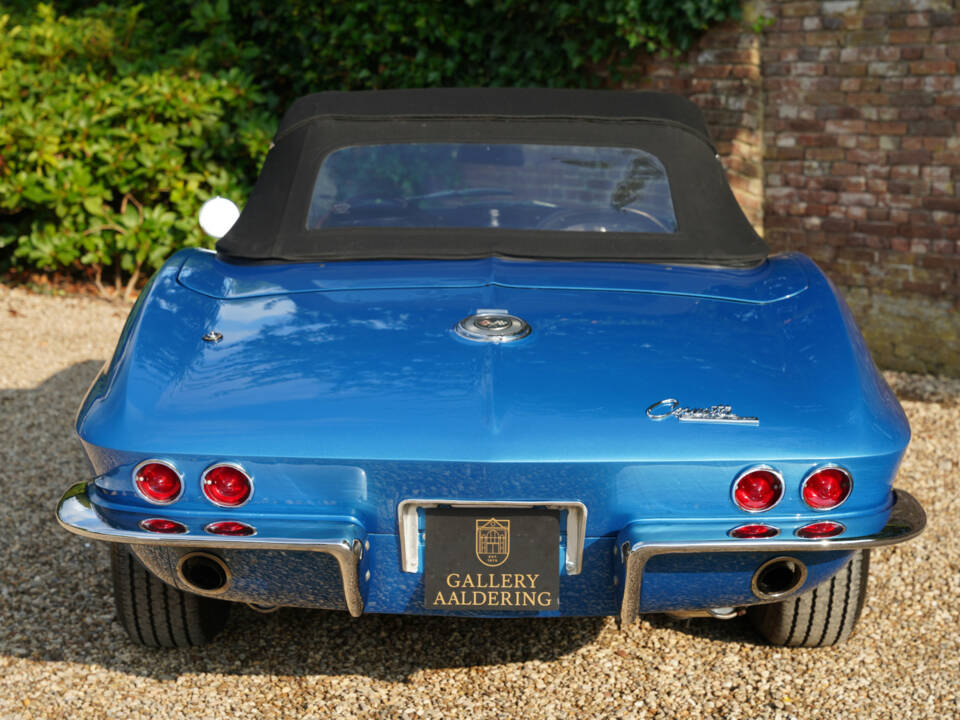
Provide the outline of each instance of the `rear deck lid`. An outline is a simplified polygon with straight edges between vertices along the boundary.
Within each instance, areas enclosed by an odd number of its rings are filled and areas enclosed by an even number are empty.
[[[637,263],[558,262],[492,258],[469,260],[380,260],[331,262],[327,263],[239,264],[228,262],[211,253],[193,253],[187,257],[180,270],[178,279],[183,286],[210,297],[227,300],[315,292],[427,288],[464,288],[485,286],[654,293],[763,304],[794,296],[806,289],[808,281],[801,262],[792,254],[775,255],[752,268],[739,268]]]

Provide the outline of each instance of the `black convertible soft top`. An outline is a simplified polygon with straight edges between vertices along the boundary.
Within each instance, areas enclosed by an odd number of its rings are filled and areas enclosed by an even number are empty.
[[[752,265],[765,259],[769,249],[748,222],[732,194],[698,108],[682,96],[654,92],[518,89],[433,89],[319,93],[298,99],[284,115],[256,184],[237,223],[217,244],[219,254],[238,261],[320,261],[370,259],[462,259],[495,256],[563,260],[628,261]],[[319,166],[330,151],[349,146],[409,142],[533,143],[629,147],[646,151],[661,159],[669,180],[677,223],[676,233],[600,232],[571,232],[485,228],[356,227],[307,229],[307,217]]]

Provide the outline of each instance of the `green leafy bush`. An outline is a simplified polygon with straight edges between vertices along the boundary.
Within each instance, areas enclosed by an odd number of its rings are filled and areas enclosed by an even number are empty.
[[[267,148],[279,110],[297,96],[318,90],[436,86],[587,86],[613,83],[638,51],[682,52],[710,25],[739,15],[738,0],[567,0],[463,0],[459,3],[424,0],[280,0],[267,6],[259,0],[149,0],[135,7],[90,6],[80,0],[61,0],[55,6],[8,0],[9,15],[0,16],[0,199],[0,265],[48,270],[90,266],[98,279],[104,270],[133,287],[144,272],[156,268],[177,248],[208,243],[195,222],[200,203],[216,194],[230,197],[242,205]]]
[[[0,71],[0,247],[10,248],[13,264],[47,270],[87,265],[114,269],[133,285],[142,271],[156,268],[176,249],[206,242],[195,220],[201,201],[218,193],[242,202],[268,147],[275,119],[263,109],[264,97],[256,90],[249,74],[236,69],[213,72],[196,68],[188,55],[163,51],[136,9],[99,8],[71,17],[58,16],[50,6],[39,5],[29,23],[13,24],[8,16],[1,17]]]
[[[180,33],[181,44],[216,35],[226,61],[233,61],[243,49],[246,67],[285,104],[298,95],[328,89],[364,89],[442,86],[524,86],[579,87],[604,84],[598,69],[616,81],[638,51],[678,53],[688,49],[709,25],[740,16],[739,0],[497,0],[463,0],[454,3],[429,0],[278,0],[268,7],[260,0],[172,0],[164,6],[150,4],[144,9],[158,22],[167,22],[171,36]]]

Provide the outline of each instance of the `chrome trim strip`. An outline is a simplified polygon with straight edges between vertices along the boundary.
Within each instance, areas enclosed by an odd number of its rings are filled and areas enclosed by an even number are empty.
[[[519,509],[540,507],[553,510],[567,510],[567,538],[565,568],[568,575],[575,575],[581,572],[586,529],[587,509],[583,503],[576,501],[494,501],[448,499],[404,499],[397,506],[401,561],[402,572],[415,573],[419,571],[419,509],[441,506],[476,508],[502,508]]]
[[[339,565],[347,608],[352,616],[359,617],[363,611],[363,600],[359,585],[358,568],[363,545],[360,539],[338,538],[318,539],[280,538],[252,536],[229,536],[185,534],[169,535],[150,533],[143,531],[118,529],[105,522],[97,513],[87,493],[88,482],[79,482],[70,486],[58,503],[56,514],[59,524],[65,529],[80,536],[95,540],[119,543],[203,548],[288,550],[318,552],[333,555]]]
[[[730,492],[732,502],[738,510],[752,514],[768,512],[777,506],[783,499],[786,493],[786,484],[782,473],[772,466],[765,464],[757,464],[749,467],[738,474],[732,484]],[[767,472],[776,477],[780,484],[780,494],[776,501],[770,506],[766,508],[756,509],[752,509],[741,506],[737,501],[735,494],[739,481],[751,473],[760,471]]]
[[[137,495],[149,503],[156,506],[165,506],[170,505],[176,502],[182,497],[185,488],[184,475],[175,465],[172,461],[155,458],[151,458],[138,463],[133,469],[131,473],[132,484]],[[173,471],[178,476],[180,483],[180,489],[176,496],[167,501],[158,501],[149,497],[140,488],[137,482],[137,475],[141,468],[149,464],[157,464],[162,465]]]
[[[852,475],[846,468],[834,463],[829,463],[813,467],[804,477],[800,486],[800,501],[807,507],[816,512],[831,512],[842,506],[849,498],[852,494],[854,484]],[[835,469],[841,471],[847,478],[849,484],[848,493],[840,503],[831,507],[825,508],[818,508],[807,503],[804,497],[804,490],[809,480],[817,473],[827,469]]]
[[[624,594],[619,618],[621,625],[629,624],[638,617],[643,573],[647,561],[656,555],[690,553],[737,552],[778,552],[843,551],[879,547],[903,542],[921,534],[926,524],[926,514],[917,500],[908,491],[894,490],[894,503],[888,520],[884,528],[876,534],[856,538],[794,539],[704,541],[704,542],[637,543],[632,547],[625,541],[620,548],[620,559],[625,565]]]

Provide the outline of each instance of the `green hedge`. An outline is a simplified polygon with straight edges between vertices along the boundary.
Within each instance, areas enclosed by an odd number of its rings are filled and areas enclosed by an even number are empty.
[[[354,89],[445,86],[527,86],[578,87],[601,84],[599,76],[588,71],[591,66],[616,74],[639,50],[684,52],[709,25],[740,15],[738,0],[577,0],[566,2],[531,0],[468,0],[441,2],[434,0],[280,0],[266,9],[260,0],[207,1],[173,0],[165,5],[154,5],[152,19],[165,25],[183,43],[215,36],[227,62],[241,56],[259,81],[279,94],[284,104],[296,96],[321,89]]]
[[[281,0],[269,5],[249,0],[149,2],[124,8],[73,2],[44,5],[14,1],[0,22],[0,190],[0,264],[22,269],[73,270],[87,265],[133,284],[178,248],[206,243],[195,221],[201,201],[219,193],[242,204],[265,153],[280,110],[295,96],[316,90],[432,86],[592,86],[605,74],[614,81],[638,50],[672,52],[684,51],[708,25],[740,15],[737,0],[581,0],[569,2],[498,0],[450,2]]]
[[[202,200],[218,193],[242,202],[269,144],[273,121],[249,74],[237,69],[213,71],[198,69],[188,59],[163,50],[135,9],[113,10],[103,7],[72,17],[58,17],[50,6],[40,6],[29,24],[14,25],[7,16],[0,20],[0,68],[0,146],[3,150],[0,171],[0,246],[11,248],[15,266],[49,270],[87,265],[112,269],[135,282],[141,271],[156,268],[173,250],[205,241],[195,219]]]

